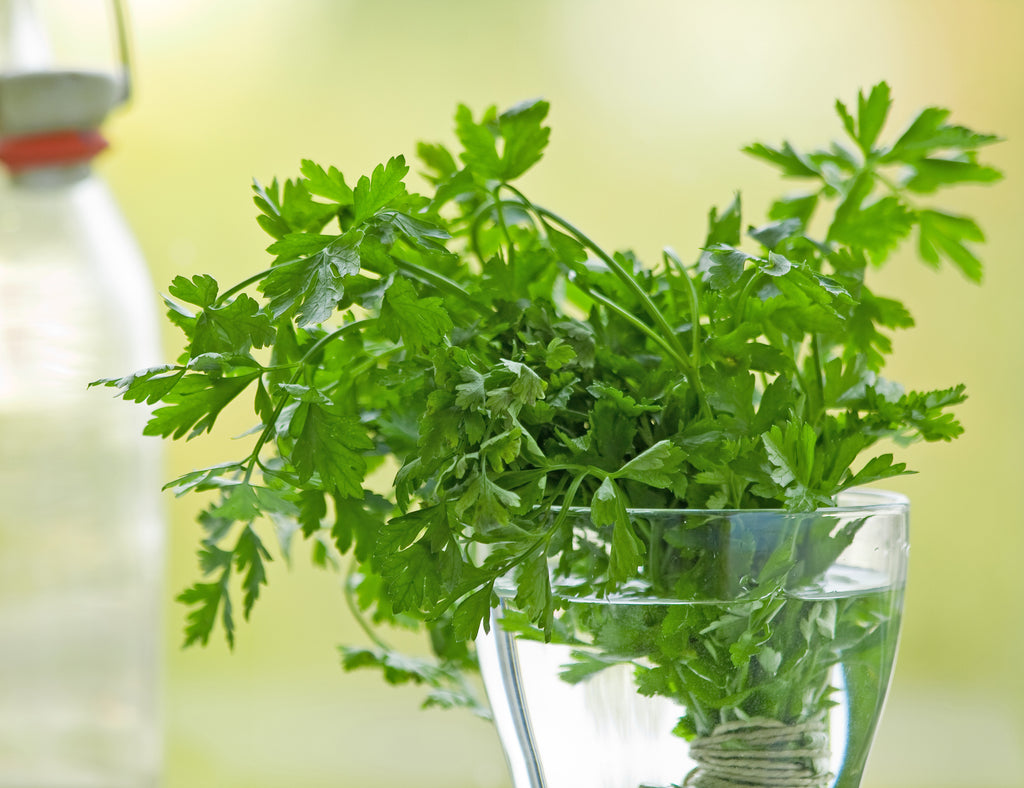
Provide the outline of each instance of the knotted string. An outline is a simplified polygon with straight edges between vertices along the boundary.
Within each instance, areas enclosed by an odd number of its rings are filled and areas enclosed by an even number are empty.
[[[824,721],[820,719],[792,725],[765,718],[754,718],[746,720],[724,723],[716,727],[710,735],[696,738],[691,744],[690,757],[699,765],[687,775],[683,783],[684,788],[827,788],[834,777],[829,771],[829,745],[828,734]]]

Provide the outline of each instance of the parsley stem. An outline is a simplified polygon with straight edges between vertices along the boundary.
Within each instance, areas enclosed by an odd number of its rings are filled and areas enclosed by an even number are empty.
[[[679,277],[685,282],[691,317],[691,352],[690,356],[693,366],[694,375],[699,377],[701,350],[699,299],[695,286],[678,256],[670,249],[665,248],[662,253],[667,269],[674,265],[678,270]]]
[[[905,200],[905,190],[892,181],[889,177],[885,175],[881,172],[874,168],[870,169],[875,178],[890,190],[896,196]]]
[[[498,223],[507,245],[508,250],[506,263],[509,270],[511,281],[515,284],[515,247],[511,237],[505,220],[503,208],[504,203],[500,198],[500,185],[492,191],[493,203]]]
[[[261,280],[274,270],[294,263],[301,262],[301,257],[295,260],[265,269],[243,280],[222,293],[218,296],[215,303],[219,305],[232,296],[242,291],[251,285]]]
[[[458,297],[482,315],[490,315],[490,310],[467,292],[455,281],[437,272],[416,264],[396,257],[391,257],[399,269],[432,286],[436,289]]]
[[[553,525],[545,535],[549,538],[560,529],[562,528],[568,517],[569,512],[575,498],[582,483],[589,473],[585,471],[577,474],[573,479],[568,489],[565,494],[560,510]]]
[[[675,348],[666,341],[664,337],[630,312],[599,292],[584,286],[577,281],[573,281],[575,285],[588,296],[612,311],[635,327],[661,346],[664,351],[668,354],[685,373],[692,375],[693,369],[688,358],[684,355],[680,355]]]
[[[734,327],[737,328],[742,325],[746,318],[746,309],[749,298],[756,284],[759,284],[764,275],[761,271],[754,269],[751,276],[744,285],[738,298],[734,313]]]
[[[247,465],[244,482],[248,483],[256,466],[259,462],[259,455],[275,427],[276,423],[289,399],[287,395],[281,397],[273,412],[271,417],[265,425],[259,436],[253,449],[246,461]],[[298,367],[291,378],[290,383],[297,383],[301,378],[310,359],[327,344],[350,330],[374,321],[370,319],[364,319],[351,322],[326,335],[319,340],[306,352],[298,363]]]
[[[624,268],[622,264],[596,244],[593,239],[582,230],[554,212],[530,202],[526,195],[510,183],[502,183],[505,187],[519,198],[526,207],[540,218],[542,224],[548,226],[549,219],[566,231],[597,256],[627,286],[640,301],[644,308],[679,351],[684,352],[675,331],[660,309],[653,302],[631,273]]]
[[[358,320],[347,323],[318,340],[303,356],[299,363],[301,366],[305,366],[314,355],[320,351],[323,347],[344,334],[354,329],[358,329],[363,326],[375,322],[371,317],[366,319]],[[297,382],[300,376],[298,371],[291,382]]]
[[[343,584],[343,592],[346,604],[356,623],[377,647],[388,652],[393,651],[392,647],[382,639],[365,618],[354,595],[354,582],[359,569],[358,561],[351,559]]]
[[[471,248],[473,253],[481,263],[486,262],[480,242],[479,235],[481,227],[493,209],[498,219],[499,223],[505,231],[505,237],[510,247],[512,243],[507,231],[507,223],[504,223],[504,215],[501,209],[504,205],[521,209],[524,205],[524,200],[498,199],[496,192],[490,202],[484,203],[477,209],[468,227],[468,233]],[[532,218],[526,216],[536,228]]]
[[[485,261],[483,251],[480,242],[479,235],[480,229],[487,215],[486,207],[489,207],[485,204],[479,207],[468,229],[469,241],[473,253],[482,265]]]
[[[651,586],[657,592],[664,591],[661,581],[661,568],[660,564],[662,559],[661,553],[663,525],[659,518],[654,517],[652,521],[650,531],[648,535],[648,558],[646,564],[646,568]]]
[[[404,345],[398,343],[381,351],[374,355],[370,356],[357,365],[346,370],[346,375],[344,379],[340,377],[329,385],[322,388],[325,392],[334,390],[344,383],[359,380],[368,371],[379,364],[382,360],[403,350],[407,349]]]
[[[653,318],[661,333],[653,329],[627,310],[605,296],[574,281],[575,285],[586,294],[628,321],[660,345],[691,381],[703,413],[709,414],[701,381],[692,359],[687,356],[676,332],[646,291],[622,265],[572,223],[546,208],[534,204],[524,194],[511,184],[503,183],[502,185],[518,197],[526,207],[538,217],[545,228],[550,227],[548,220],[557,224],[600,258],[608,267],[638,298],[649,316]]]
[[[583,466],[578,464],[566,463],[560,463],[544,466],[541,470],[546,473],[553,471],[572,471],[578,474],[589,475],[595,475],[602,479],[609,474],[607,472],[593,466]]]
[[[556,532],[562,528],[567,520],[574,500],[582,483],[589,474],[588,470],[583,470],[574,477],[566,492],[553,524],[528,545],[527,548],[508,560],[494,568],[491,574],[497,577],[503,576],[525,560],[539,548],[545,549]]]
[[[596,254],[623,283],[629,287],[641,302],[645,309],[680,353],[685,353],[675,331],[647,293],[636,280],[617,260],[571,223],[554,212],[532,203],[516,188],[508,184],[502,184],[521,199],[526,206],[536,213],[546,226],[546,220],[551,220],[572,235],[584,246]]]
[[[817,410],[819,417],[825,413],[825,376],[822,360],[821,339],[820,334],[814,333],[811,337],[811,347],[813,360],[815,368],[815,380],[816,386],[820,399],[820,404]]]
[[[691,691],[686,694],[686,705],[687,709],[692,711],[702,729],[707,730],[711,730],[713,726],[710,718],[702,703],[701,704]],[[677,661],[673,660],[671,664],[672,668],[681,684],[684,687],[689,685],[689,681],[683,672],[681,664]]]

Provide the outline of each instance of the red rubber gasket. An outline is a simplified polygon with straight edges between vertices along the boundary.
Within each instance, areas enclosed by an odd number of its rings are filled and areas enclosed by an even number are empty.
[[[46,166],[72,164],[87,161],[106,148],[108,144],[99,132],[94,130],[86,131],[69,130],[53,132],[15,136],[0,139],[0,162],[4,163],[12,173],[16,173],[29,169]]]

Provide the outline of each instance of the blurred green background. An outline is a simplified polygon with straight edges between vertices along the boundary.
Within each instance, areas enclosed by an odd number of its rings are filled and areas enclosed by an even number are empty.
[[[956,121],[1008,138],[986,156],[1008,175],[995,189],[961,188],[948,199],[953,208],[977,215],[988,234],[986,284],[974,288],[951,270],[937,273],[904,256],[880,273],[881,289],[907,301],[920,326],[898,337],[891,377],[921,389],[967,382],[972,399],[960,411],[968,433],[954,444],[914,447],[903,456],[921,473],[892,483],[914,499],[911,583],[897,675],[864,788],[1021,788],[1024,784],[1024,585],[1024,519],[1019,501],[1024,457],[1024,326],[1019,231],[1024,211],[1024,126],[1024,4],[1017,0],[862,0],[858,3],[653,0],[519,0],[515,3],[439,0],[133,0],[137,88],[134,105],[111,122],[112,151],[100,162],[141,242],[161,291],[175,274],[209,273],[231,282],[267,265],[248,190],[252,178],[292,177],[302,157],[339,166],[351,182],[391,155],[413,152],[416,139],[451,140],[451,116],[458,101],[479,109],[541,95],[552,101],[553,138],[544,162],[526,184],[531,196],[569,216],[606,247],[631,247],[651,261],[665,244],[693,257],[711,204],[724,205],[739,188],[753,222],[773,195],[790,187],[738,149],[754,139],[815,145],[839,133],[831,105],[884,78],[893,86],[897,127],[924,104],[951,107]],[[204,650],[179,651],[184,611],[171,598],[195,577],[196,500],[167,501],[171,516],[165,650],[166,788],[318,788],[322,786],[492,788],[508,785],[498,741],[488,726],[458,712],[418,711],[418,692],[386,688],[372,675],[342,673],[334,646],[361,639],[345,612],[335,576],[310,569],[300,552],[291,569],[275,561],[269,589],[231,655],[219,641]],[[230,456],[227,438],[210,438],[169,450],[167,477]],[[244,414],[220,431],[231,436],[250,426]],[[178,353],[179,337],[165,328],[167,356]]]

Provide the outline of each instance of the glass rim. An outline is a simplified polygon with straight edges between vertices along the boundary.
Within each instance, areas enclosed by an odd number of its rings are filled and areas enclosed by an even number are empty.
[[[829,507],[821,507],[807,511],[792,511],[782,508],[729,508],[711,509],[627,507],[626,511],[632,516],[654,516],[663,517],[684,515],[733,517],[748,515],[767,515],[793,517],[854,515],[863,513],[880,514],[888,511],[905,513],[909,511],[910,501],[906,495],[893,491],[871,488],[856,488],[840,492],[837,496],[840,505]],[[567,507],[571,514],[586,515],[591,511],[591,507],[579,506]],[[842,503],[844,498],[867,499],[858,503]],[[562,507],[552,507],[553,511]]]

